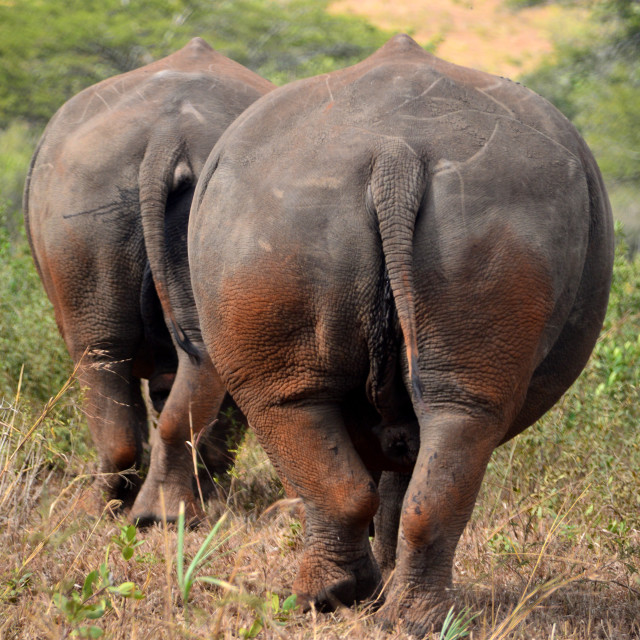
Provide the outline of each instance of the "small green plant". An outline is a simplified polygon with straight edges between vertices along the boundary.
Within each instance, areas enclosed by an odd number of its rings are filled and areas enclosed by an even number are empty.
[[[119,548],[125,561],[129,561],[133,556],[135,549],[145,542],[136,540],[137,530],[134,524],[129,525],[121,525],[119,535],[115,535],[111,537],[111,541]]]
[[[249,628],[241,628],[239,631],[241,638],[253,638],[270,622],[284,626],[297,607],[297,597],[295,593],[281,601],[278,595],[274,593],[267,592],[265,599],[254,605],[257,615],[252,624]]]
[[[284,535],[283,544],[286,548],[286,550],[297,547],[301,542],[303,536],[302,523],[298,520],[293,520],[289,526],[289,531]]]
[[[458,640],[467,637],[470,632],[470,623],[477,617],[477,613],[472,614],[469,608],[465,608],[456,615],[454,615],[454,607],[452,606],[447,613],[440,632],[439,640]]]
[[[256,616],[251,626],[239,630],[240,636],[244,638],[253,638],[268,624],[284,625],[296,607],[297,595],[291,595],[283,600],[276,594],[268,591],[264,599],[243,592],[237,587],[222,579],[210,576],[196,574],[204,567],[211,556],[231,537],[231,532],[214,541],[227,517],[226,513],[219,519],[200,546],[194,557],[188,564],[184,553],[185,527],[185,504],[181,502],[177,524],[176,569],[178,587],[183,605],[187,605],[192,587],[197,582],[214,585],[223,588],[229,596],[224,600],[241,603],[255,611]]]
[[[177,538],[176,561],[177,580],[181,598],[184,605],[188,602],[192,586],[198,581],[222,587],[228,590],[234,590],[230,584],[223,580],[209,576],[200,576],[196,574],[206,563],[210,557],[231,536],[227,535],[214,543],[214,539],[217,535],[228,514],[225,514],[218,520],[203,542],[192,560],[187,567],[184,555],[185,513],[184,503],[181,503],[177,525]]]
[[[100,638],[103,634],[103,630],[89,621],[100,619],[109,609],[113,608],[112,600],[114,596],[139,600],[145,597],[133,582],[124,582],[118,585],[113,584],[113,577],[108,566],[108,550],[107,557],[97,570],[91,571],[86,577],[80,591],[75,589],[69,593],[55,592],[53,596],[53,602],[65,617],[68,623],[72,628],[71,637],[90,638]]]
[[[0,594],[0,601],[4,599],[10,602],[16,602],[19,597],[26,591],[29,589],[33,572],[22,573],[21,569],[14,569],[11,575],[1,583],[2,591]]]
[[[147,565],[154,566],[160,564],[162,561],[158,555],[151,551],[147,551],[136,555],[135,560],[138,563],[142,565]]]

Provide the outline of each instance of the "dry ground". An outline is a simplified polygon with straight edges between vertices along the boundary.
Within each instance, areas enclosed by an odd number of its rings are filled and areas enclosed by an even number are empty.
[[[158,525],[136,535],[137,546],[131,559],[126,561],[114,539],[128,523],[105,512],[97,521],[78,510],[79,497],[90,481],[92,462],[86,459],[86,436],[78,432],[63,449],[51,449],[51,437],[64,421],[50,416],[38,425],[6,405],[0,418],[0,640],[55,640],[82,636],[82,627],[95,626],[94,632],[112,640],[244,638],[257,620],[264,622],[258,638],[332,639],[336,638],[407,639],[401,627],[385,632],[373,623],[371,607],[346,608],[332,614],[281,612],[282,603],[289,594],[301,550],[300,527],[287,502],[277,502],[282,496],[272,468],[252,436],[247,437],[222,502],[210,501],[207,508],[212,524],[225,512],[226,518],[213,542],[221,544],[197,574],[222,580],[223,587],[196,582],[186,603],[181,600],[176,568],[176,528]],[[478,613],[468,637],[475,639],[623,640],[640,637],[639,559],[627,550],[640,548],[640,532],[636,529],[624,530],[625,544],[594,517],[592,530],[584,524],[597,514],[612,513],[613,505],[594,504],[588,477],[552,480],[557,487],[542,486],[535,476],[523,478],[517,461],[530,454],[516,442],[501,449],[490,468],[473,518],[460,543],[455,564],[455,584],[458,604]],[[98,620],[75,620],[56,606],[56,598],[80,593],[87,575],[105,563],[112,587],[133,581],[144,597],[138,601],[111,594],[111,606]],[[185,557],[188,565],[211,528],[211,523],[186,534]],[[83,606],[97,604],[105,591],[87,598]],[[539,455],[554,457],[553,444]],[[265,606],[273,597],[275,593],[278,607]]]
[[[586,15],[582,9],[562,7],[552,4],[514,11],[507,8],[502,0],[336,0],[330,4],[330,11],[341,14],[348,13],[364,17],[377,26],[396,32],[406,32],[423,45],[434,44],[438,56],[452,62],[508,77],[515,77],[532,70],[544,55],[552,52],[552,37],[570,32]]]

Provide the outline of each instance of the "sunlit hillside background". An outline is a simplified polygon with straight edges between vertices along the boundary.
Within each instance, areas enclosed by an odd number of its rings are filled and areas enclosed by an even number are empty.
[[[86,431],[77,384],[56,395],[71,374],[71,364],[32,263],[22,224],[21,195],[30,157],[48,120],[67,99],[98,80],[133,69],[174,51],[198,35],[220,51],[278,84],[347,66],[365,58],[398,31],[409,33],[424,47],[447,60],[518,80],[549,99],[577,126],[593,150],[604,174],[617,221],[618,248],[609,314],[591,362],[571,391],[541,422],[494,454],[474,516],[461,541],[454,569],[459,601],[480,614],[468,628],[476,640],[505,638],[552,639],[640,638],[640,256],[636,253],[640,240],[640,2],[627,0],[211,0],[0,0],[0,639],[83,637],[136,638],[290,637],[295,638],[406,637],[399,628],[389,634],[374,625],[367,607],[322,617],[285,608],[301,546],[299,522],[285,510],[261,514],[282,492],[266,458],[251,436],[241,448],[233,478],[220,484],[227,501],[209,507],[212,515],[229,512],[219,537],[222,553],[213,554],[198,571],[232,586],[195,585],[190,596],[177,582],[175,535],[156,528],[144,533],[128,530],[123,520],[90,521],[77,510],[78,494],[90,480],[95,456]],[[187,564],[209,529],[189,534]]]

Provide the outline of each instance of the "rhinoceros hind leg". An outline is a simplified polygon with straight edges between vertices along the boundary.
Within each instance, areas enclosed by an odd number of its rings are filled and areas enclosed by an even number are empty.
[[[386,598],[386,603],[377,614],[384,623],[393,625],[397,620],[403,620],[406,630],[418,635],[427,633],[442,622],[452,603],[452,565],[456,546],[471,514],[489,458],[501,435],[505,431],[504,420],[482,411],[459,410],[433,407],[421,418],[421,444],[417,462],[402,505],[395,571]]]
[[[247,416],[266,451],[293,490],[302,498],[306,513],[305,550],[293,588],[303,608],[313,605],[323,608],[334,608],[338,603],[347,604],[369,598],[380,586],[381,578],[368,538],[370,523],[378,506],[378,493],[374,482],[354,448],[345,428],[338,405],[326,404],[320,406],[293,402],[260,410]]]
[[[87,388],[84,407],[93,440],[98,451],[99,461],[97,473],[92,487],[82,500],[82,507],[89,512],[98,514],[111,500],[118,500],[125,511],[131,507],[141,484],[137,471],[141,460],[143,442],[145,438],[147,413],[141,394],[140,380],[131,375],[131,359],[112,356],[98,349],[99,356],[90,351],[82,357],[78,374],[81,386]]]
[[[149,471],[130,513],[130,519],[141,525],[164,521],[176,521],[179,515],[180,503],[184,503],[187,522],[195,524],[204,518],[204,513],[193,491],[194,463],[192,444],[192,432],[195,440],[199,432],[214,421],[224,397],[225,391],[209,358],[205,357],[200,364],[192,363],[185,354],[181,354],[177,374],[169,395],[158,421],[157,436],[153,441]]]
[[[374,519],[375,531],[373,548],[374,556],[379,566],[384,582],[388,579],[395,567],[396,551],[402,503],[411,478],[411,474],[386,471],[381,474],[378,488],[380,495],[380,506]]]

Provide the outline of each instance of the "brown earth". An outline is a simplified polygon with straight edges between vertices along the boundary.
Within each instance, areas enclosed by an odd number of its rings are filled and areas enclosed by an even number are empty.
[[[545,5],[516,11],[508,8],[502,0],[337,0],[328,7],[333,14],[352,14],[367,18],[372,24],[393,32],[406,32],[423,45],[434,44],[438,56],[452,62],[509,77],[516,77],[534,68],[546,54],[551,52],[554,38],[572,31],[585,20],[586,10],[552,5]]]

